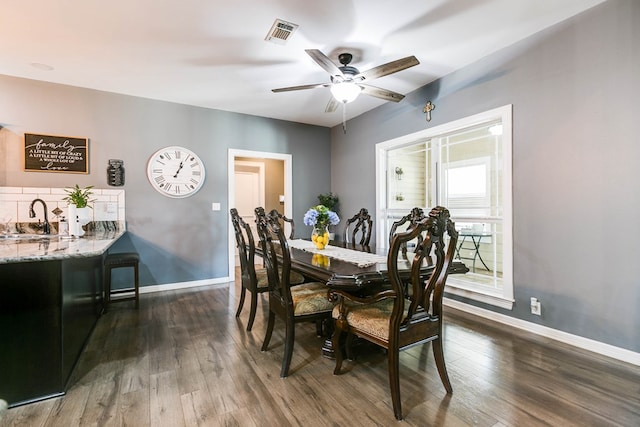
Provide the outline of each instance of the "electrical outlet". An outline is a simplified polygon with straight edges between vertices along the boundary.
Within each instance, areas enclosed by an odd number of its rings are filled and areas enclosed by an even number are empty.
[[[531,297],[530,302],[531,302],[530,307],[531,305],[531,313],[535,315],[541,316],[541,304],[536,297]]]

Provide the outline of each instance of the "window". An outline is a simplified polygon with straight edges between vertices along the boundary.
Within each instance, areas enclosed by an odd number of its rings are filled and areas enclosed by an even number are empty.
[[[459,234],[456,257],[471,269],[466,275],[450,275],[446,292],[510,309],[513,303],[511,188],[511,106],[506,106],[393,140],[378,144],[376,153],[378,182],[377,195],[377,246],[388,246],[389,231],[392,223],[406,214],[413,207],[422,207],[426,212],[436,205],[448,207]]]

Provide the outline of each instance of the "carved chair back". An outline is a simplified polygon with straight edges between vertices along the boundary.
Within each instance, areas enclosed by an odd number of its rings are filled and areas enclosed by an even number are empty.
[[[391,317],[391,334],[400,333],[401,325],[403,332],[409,330],[411,325],[426,316],[440,323],[441,319],[443,293],[450,266],[453,260],[458,236],[455,225],[450,219],[448,209],[441,207],[437,207],[432,209],[427,217],[411,226],[407,231],[394,234],[388,255],[389,277],[392,288],[396,295],[393,313]],[[424,236],[415,248],[411,263],[410,286],[410,295],[406,294],[405,281],[401,280],[398,264],[399,253],[405,248],[407,242],[419,237]],[[421,279],[420,270],[430,259],[432,252],[436,260],[433,272],[427,281]],[[409,300],[410,304],[405,316],[404,302]],[[449,236],[447,243],[445,233]]]
[[[389,247],[391,247],[391,242],[394,236],[398,232],[398,228],[406,224],[406,231],[410,231],[415,228],[417,224],[421,222],[426,218],[423,209],[415,206],[408,214],[393,223],[390,229],[389,238]],[[420,246],[423,240],[423,235],[420,233],[413,238],[417,241],[416,246]],[[407,245],[408,241],[404,241],[401,246],[402,254],[406,256],[407,250]]]
[[[274,209],[269,212],[270,217],[275,217],[279,220],[289,224],[290,226],[290,230],[291,230],[288,238],[290,239],[294,239],[295,231],[295,223],[293,219],[289,218],[282,214],[276,209]],[[281,226],[284,226],[284,224],[280,222]]]
[[[289,247],[278,212],[273,210],[267,215],[262,207],[255,208],[257,229],[263,254],[263,258],[268,277],[270,297],[276,297],[285,308],[293,305],[290,288],[290,284],[291,260]],[[276,246],[277,245],[282,259],[278,259]]]
[[[346,221],[343,233],[343,242],[350,244],[358,244],[367,246],[370,244],[373,222],[367,208],[361,208],[359,212]],[[360,232],[360,240],[357,242],[357,236]]]
[[[236,208],[231,208],[230,213],[231,219],[234,229],[241,269],[241,278],[243,287],[251,291],[256,291],[257,282],[255,266],[255,240],[250,225],[245,222],[239,214]]]

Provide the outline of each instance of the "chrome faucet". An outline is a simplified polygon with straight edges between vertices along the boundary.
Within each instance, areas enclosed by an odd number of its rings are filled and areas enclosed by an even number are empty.
[[[29,217],[31,218],[35,218],[36,216],[34,209],[34,205],[36,202],[40,202],[43,206],[44,212],[44,221],[43,234],[50,234],[50,225],[48,221],[47,206],[45,202],[41,199],[39,198],[35,198],[31,203],[29,209]]]

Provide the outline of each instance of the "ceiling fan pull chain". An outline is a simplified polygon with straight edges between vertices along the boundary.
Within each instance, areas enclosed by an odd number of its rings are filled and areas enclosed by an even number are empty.
[[[346,135],[346,102],[343,102],[343,130]]]

